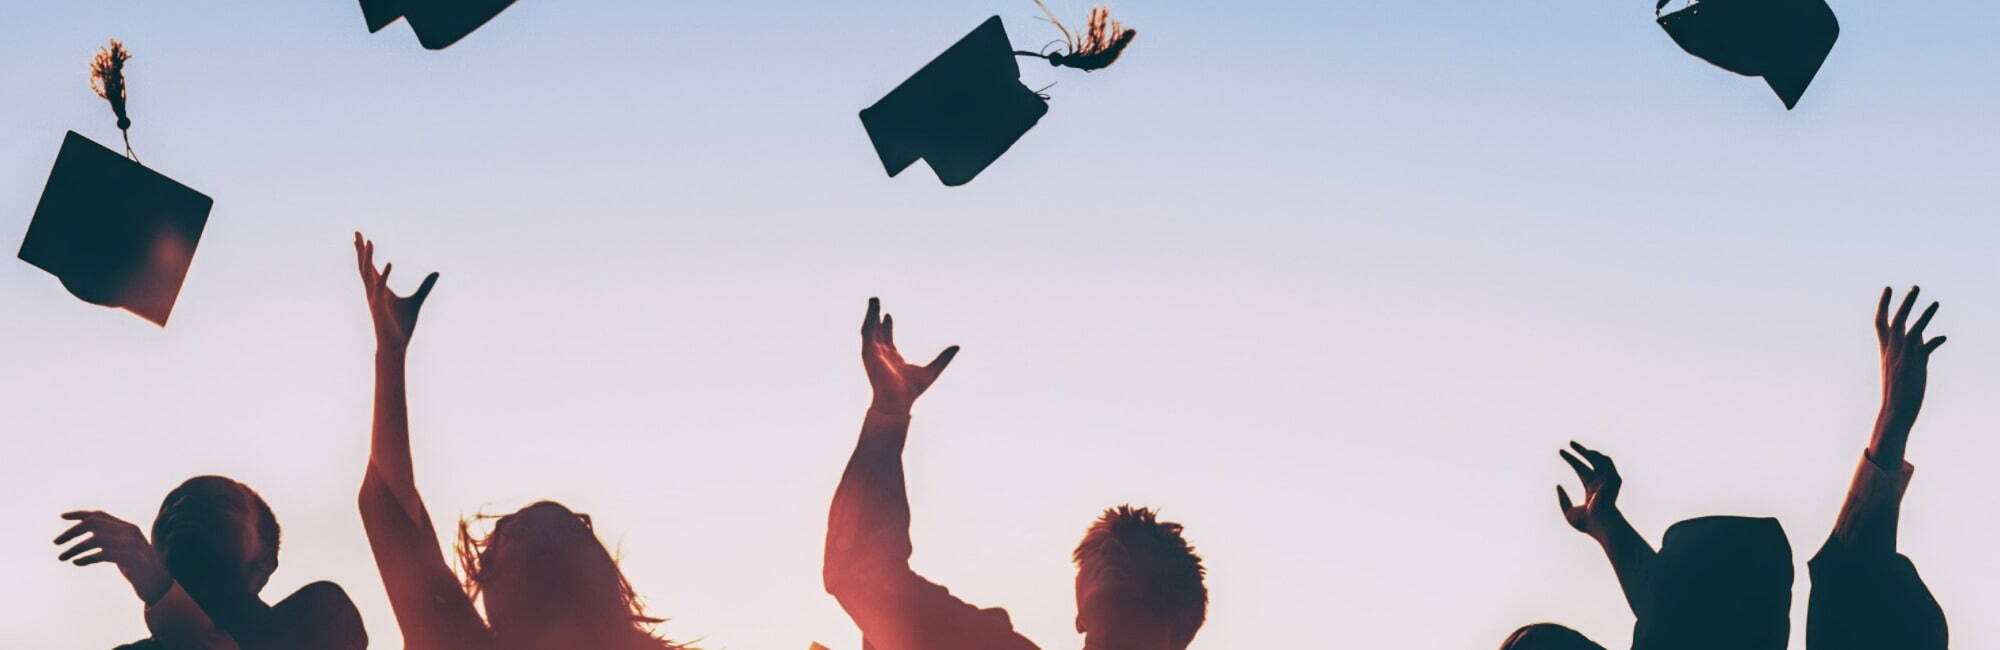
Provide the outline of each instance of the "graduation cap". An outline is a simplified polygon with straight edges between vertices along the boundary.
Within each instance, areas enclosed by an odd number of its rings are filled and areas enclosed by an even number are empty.
[[[1034,126],[1048,110],[1046,100],[1019,82],[1020,69],[999,16],[992,16],[873,105],[861,111],[859,116],[888,174],[893,177],[919,159],[925,159],[945,186],[958,186],[970,181]]]
[[[164,327],[181,288],[213,203],[212,199],[74,132],[67,133],[18,255],[20,259],[55,275],[70,293],[87,302],[126,309]]]
[[[1837,18],[1824,0],[1698,0],[1683,8],[1657,17],[1657,22],[1685,51],[1729,71],[1748,76],[1761,76],[1789,109],[1794,107],[1821,67],[1840,33]],[[1660,0],[1655,12],[1669,1]]]
[[[170,315],[213,203],[211,199],[140,164],[130,145],[124,63],[132,57],[116,38],[92,60],[92,88],[109,102],[125,140],[125,154],[119,154],[72,131],[66,135],[17,257],[56,276],[73,295],[88,302],[127,309],[163,327]]]
[[[359,0],[370,33],[377,32],[399,18],[406,18],[424,48],[434,50],[445,49],[481,26],[512,4],[515,0]]]

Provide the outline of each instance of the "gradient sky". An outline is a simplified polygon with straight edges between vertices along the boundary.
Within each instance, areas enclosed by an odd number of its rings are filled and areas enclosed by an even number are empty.
[[[1951,0],[1917,6],[1834,0],[1844,33],[1795,112],[1765,88],[1681,53],[1641,1],[1119,2],[1114,11],[1142,33],[1118,66],[1089,75],[1024,61],[1024,82],[1053,94],[1050,115],[971,185],[944,189],[923,165],[886,179],[854,115],[986,17],[998,13],[1022,48],[1055,37],[1030,0],[718,3],[524,0],[446,52],[423,51],[403,24],[369,35],[354,1],[0,3],[0,233],[23,233],[66,129],[115,143],[110,111],[87,89],[86,61],[109,36],[129,43],[134,146],[146,163],[217,201],[169,329],[79,301],[27,263],[0,263],[0,412],[6,413],[0,563],[9,579],[0,646],[99,649],[144,635],[139,604],[114,569],[57,563],[60,511],[101,508],[146,526],[165,491],[195,473],[226,473],[263,491],[286,531],[272,599],[314,579],[339,580],[360,604],[376,648],[401,646],[353,504],[366,454],[372,339],[348,240],[366,230],[407,291],[424,270],[443,272],[413,343],[410,384],[418,480],[438,526],[552,497],[591,514],[671,637],[734,650],[860,647],[858,634],[817,580],[825,510],[868,399],[854,334],[869,295],[882,295],[913,358],[959,343],[965,352],[918,407],[909,453],[918,569],[976,604],[1006,606],[1021,630],[1050,650],[1077,646],[1067,553],[1099,508],[1126,502],[1163,507],[1208,558],[1213,607],[1195,647],[1488,648],[1525,622],[1560,620],[1620,648],[1632,621],[1595,544],[1564,526],[1550,486],[1576,481],[1554,452],[1572,437],[1614,454],[1626,474],[1625,511],[1651,540],[1679,519],[1714,513],[1779,516],[1798,558],[1792,647],[1802,648],[1807,559],[1826,535],[1871,424],[1878,390],[1870,317],[1881,286],[1918,284],[1943,303],[1930,401],[1914,437],[1902,540],[1950,617],[1958,648],[2000,647],[2000,527],[1995,518],[2000,316],[1996,269],[2000,3]]]

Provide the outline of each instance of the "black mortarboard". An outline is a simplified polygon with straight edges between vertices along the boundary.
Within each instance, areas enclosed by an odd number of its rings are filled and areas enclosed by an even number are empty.
[[[56,276],[74,296],[94,304],[125,308],[163,327],[169,318],[212,206],[213,199],[145,167],[74,132],[68,132],[18,254],[19,258]]]
[[[1020,73],[1011,44],[998,16],[993,16],[897,87],[859,115],[888,174],[893,177],[919,159],[925,159],[945,186],[956,186],[970,181],[1001,155],[1047,112],[1046,100],[1019,82]]]
[[[478,28],[512,4],[515,0],[359,0],[370,32],[376,32],[399,18],[406,18],[424,48],[435,50],[446,48]]]
[[[1633,650],[1785,650],[1790,629],[1789,616],[1793,571],[1789,543],[1778,520],[1767,518],[1713,516],[1686,520],[1669,527],[1658,552],[1644,570],[1644,602],[1634,603],[1638,620],[1634,630]]]
[[[1685,51],[1727,70],[1748,76],[1761,76],[1789,109],[1794,107],[1815,76],[1838,37],[1839,27],[1836,17],[1824,0],[1699,0],[1685,7],[1657,18],[1659,24]]]

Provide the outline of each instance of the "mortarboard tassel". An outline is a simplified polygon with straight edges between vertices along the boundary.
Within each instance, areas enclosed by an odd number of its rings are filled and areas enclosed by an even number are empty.
[[[1108,8],[1100,6],[1092,8],[1087,18],[1085,32],[1080,36],[1069,31],[1041,0],[1034,0],[1051,22],[1063,33],[1068,51],[1051,53],[1016,51],[1017,55],[1044,58],[1053,66],[1065,66],[1088,72],[1107,67],[1116,61],[1122,52],[1136,36],[1136,29],[1125,28],[1119,21],[1110,18]]]
[[[123,66],[132,57],[121,41],[113,38],[108,46],[99,50],[91,62],[91,86],[97,95],[109,102],[117,119],[117,126],[123,134],[127,156],[137,163],[138,159],[131,148],[128,130],[131,124],[126,105],[127,97]]]

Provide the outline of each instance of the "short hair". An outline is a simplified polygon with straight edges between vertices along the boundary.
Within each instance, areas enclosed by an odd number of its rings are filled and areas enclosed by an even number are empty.
[[[275,566],[281,538],[281,532],[273,512],[261,495],[245,484],[223,476],[203,475],[188,479],[168,493],[163,500],[159,514],[155,519],[151,536],[154,544],[160,544],[167,533],[162,527],[172,519],[169,514],[181,508],[190,507],[203,507],[217,499],[241,499],[253,515],[264,558]]]
[[[1597,644],[1575,630],[1555,623],[1535,623],[1519,628],[1500,646],[1500,650],[1604,650],[1603,646]]]
[[[1205,569],[1199,556],[1182,535],[1183,528],[1179,523],[1158,521],[1155,510],[1124,505],[1108,509],[1090,526],[1072,556],[1078,568],[1078,586],[1089,584],[1093,592],[1118,594],[1123,600],[1117,604],[1138,609],[1173,627],[1177,645],[1185,646],[1204,623],[1208,598],[1204,583]]]

